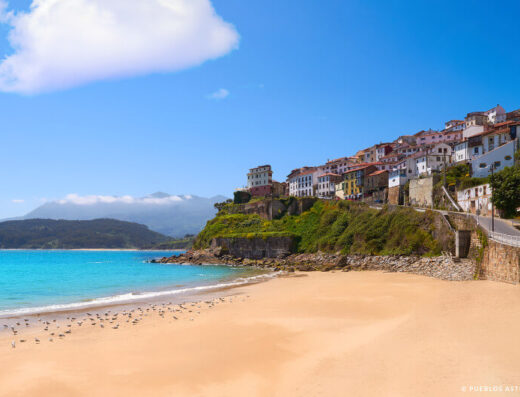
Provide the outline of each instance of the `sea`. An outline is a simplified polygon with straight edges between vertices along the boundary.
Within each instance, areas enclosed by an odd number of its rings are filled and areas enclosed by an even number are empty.
[[[196,292],[208,292],[212,290],[238,285],[269,276],[266,270],[209,265],[204,266],[152,263],[152,259],[179,254],[179,252],[163,251],[112,251],[38,250],[0,250],[0,317],[8,317],[71,310],[122,303],[131,303],[137,301],[162,297],[168,298]]]

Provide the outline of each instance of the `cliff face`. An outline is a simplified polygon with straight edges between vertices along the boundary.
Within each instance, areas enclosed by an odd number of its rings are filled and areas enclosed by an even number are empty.
[[[266,238],[254,237],[250,238],[246,237],[218,237],[213,239],[211,243],[211,249],[215,251],[219,251],[219,255],[227,254],[237,258],[257,259],[268,258],[282,258],[294,252],[295,248],[295,237],[283,236],[281,237],[264,237]]]

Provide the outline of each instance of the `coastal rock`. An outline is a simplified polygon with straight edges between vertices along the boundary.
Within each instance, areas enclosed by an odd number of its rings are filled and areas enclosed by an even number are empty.
[[[470,280],[474,279],[475,271],[475,263],[468,259],[457,260],[448,254],[442,256],[425,258],[416,256],[405,256],[397,255],[391,256],[345,255],[338,253],[333,254],[320,252],[316,253],[305,253],[288,255],[281,259],[273,258],[250,259],[234,257],[228,254],[216,253],[212,250],[203,250],[199,251],[189,251],[182,255],[162,258],[157,262],[162,263],[197,264],[220,264],[232,266],[251,266],[271,269],[277,271],[286,271],[290,272],[299,271],[330,271],[334,270],[351,271],[371,271],[404,272],[418,274],[445,280],[457,281]]]

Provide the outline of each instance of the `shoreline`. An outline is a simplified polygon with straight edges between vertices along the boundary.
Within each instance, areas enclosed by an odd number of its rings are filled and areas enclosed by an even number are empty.
[[[167,289],[152,291],[143,291],[138,293],[130,292],[123,294],[104,297],[100,297],[84,301],[14,309],[0,310],[0,322],[7,322],[23,318],[35,318],[43,316],[84,313],[88,311],[98,311],[107,308],[121,308],[132,307],[139,304],[156,303],[162,303],[165,301],[183,301],[196,298],[200,295],[204,295],[218,292],[222,290],[237,288],[247,285],[264,282],[281,275],[281,272],[267,272],[245,277],[241,276],[227,280],[221,280],[215,284],[210,284],[187,287],[174,288],[174,286]]]
[[[520,304],[520,286],[486,281],[465,281],[455,283],[407,273],[333,271],[329,272],[293,273],[264,282],[220,292],[220,296],[201,296],[198,301],[182,304],[142,304],[133,309],[106,309],[98,315],[91,313],[54,322],[50,318],[20,336],[26,340],[12,348],[10,330],[0,332],[0,396],[77,396],[88,395],[137,396],[296,396],[320,395],[333,396],[353,395],[448,396],[464,395],[460,388],[466,385],[520,385],[520,345],[516,342],[520,327],[516,309]]]

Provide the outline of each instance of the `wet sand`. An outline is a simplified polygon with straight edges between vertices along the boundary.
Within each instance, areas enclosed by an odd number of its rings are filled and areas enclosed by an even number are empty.
[[[520,287],[487,281],[449,282],[408,274],[369,272],[298,274],[225,291],[226,297],[207,297],[201,302],[183,304],[143,304],[132,309],[113,307],[87,313],[69,313],[55,322],[51,315],[28,319],[33,325],[25,328],[23,318],[15,336],[10,328],[0,331],[0,396],[351,396],[435,396],[466,395],[475,387],[519,387],[511,395],[520,394]]]

